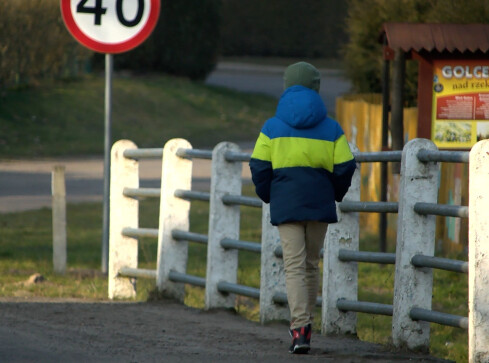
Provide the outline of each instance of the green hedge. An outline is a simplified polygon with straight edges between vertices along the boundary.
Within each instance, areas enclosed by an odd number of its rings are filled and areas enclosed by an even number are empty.
[[[223,0],[222,17],[222,30],[221,43],[223,55],[234,56],[271,56],[304,57],[310,58],[317,57],[333,58],[338,56],[340,47],[347,40],[344,29],[344,21],[347,9],[347,1],[329,0]]]
[[[32,84],[43,78],[72,77],[78,75],[86,66],[91,53],[76,42],[65,28],[60,11],[59,0],[7,0],[0,3],[0,87],[4,88]]]
[[[157,25],[151,36],[139,47],[129,52],[115,56],[114,61],[115,69],[128,69],[138,71],[160,71],[165,73],[188,77],[192,79],[204,79],[213,69],[217,62],[219,50],[220,0],[186,0],[170,1],[162,0],[160,17]]]

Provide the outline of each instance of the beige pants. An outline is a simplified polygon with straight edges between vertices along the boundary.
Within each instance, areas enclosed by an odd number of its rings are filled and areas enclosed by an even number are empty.
[[[328,224],[322,222],[308,221],[302,222],[287,223],[278,226],[282,246],[286,281],[287,296],[291,317],[290,328],[295,329],[306,325],[312,323],[314,310],[318,293],[319,281],[319,269],[320,251],[323,246]]]

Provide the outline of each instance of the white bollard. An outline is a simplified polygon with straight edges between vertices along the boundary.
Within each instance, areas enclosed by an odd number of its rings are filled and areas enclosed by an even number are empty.
[[[118,277],[118,272],[121,267],[137,268],[138,260],[138,242],[136,238],[123,236],[122,231],[125,227],[138,228],[138,200],[123,195],[124,188],[139,188],[139,175],[138,162],[124,157],[123,154],[125,150],[138,148],[133,142],[126,140],[119,140],[113,146],[111,152],[111,174],[110,197],[110,220],[109,243],[108,288],[108,293],[109,299],[120,298],[134,298],[136,295],[136,280],[132,278]]]
[[[190,202],[181,198],[175,197],[175,190],[179,189],[186,190],[191,190],[192,164],[192,160],[177,156],[176,153],[179,148],[186,149],[193,148],[189,142],[183,139],[171,139],[165,145],[163,151],[160,208],[159,231],[157,261],[157,289],[165,295],[176,299],[182,301],[184,300],[185,290],[185,284],[170,281],[170,272],[173,271],[181,273],[186,273],[188,254],[188,242],[175,240],[172,236],[172,231],[176,229],[184,231],[189,231],[189,220]]]
[[[270,205],[262,203],[262,233],[261,242],[260,301],[260,320],[262,324],[276,320],[290,320],[290,312],[287,304],[281,305],[274,303],[273,296],[277,293],[281,293],[286,294],[285,273],[283,259],[275,255],[275,250],[281,246],[280,237],[277,227],[270,224]]]
[[[238,250],[234,249],[227,250],[221,247],[221,240],[227,238],[239,240],[240,230],[240,205],[225,205],[221,199],[227,194],[236,195],[241,195],[242,179],[241,180],[242,162],[228,162],[225,158],[226,151],[240,151],[239,147],[235,144],[227,142],[221,142],[214,148],[212,156],[212,165],[209,218],[209,232],[207,256],[206,286],[205,293],[205,309],[220,308],[235,308],[235,294],[224,294],[218,291],[217,285],[221,281],[232,283],[237,283],[238,257]]]
[[[67,243],[66,220],[66,197],[65,174],[65,166],[56,165],[53,169],[52,174],[52,216],[53,238],[53,268],[55,273],[62,274],[66,273],[67,253]]]
[[[436,215],[420,215],[413,210],[415,202],[437,203],[438,190],[439,168],[438,164],[434,162],[423,163],[418,160],[417,154],[421,149],[432,150],[438,150],[432,141],[425,139],[413,139],[405,145],[402,155],[399,208],[398,214],[396,255],[392,329],[393,344],[398,348],[405,348],[424,351],[429,350],[430,322],[414,321],[410,318],[410,312],[413,307],[431,309],[433,278],[432,269],[426,268],[416,268],[411,264],[411,260],[414,255],[419,254],[430,256],[434,256],[435,241]]]
[[[470,153],[469,174],[469,285],[469,363],[476,363],[489,362],[489,241],[489,140],[483,140],[474,145]]]
[[[322,324],[321,328],[322,334],[356,334],[356,328],[357,314],[354,312],[342,312],[337,307],[337,300],[342,299],[358,301],[358,264],[355,262],[343,262],[338,259],[339,249],[345,249],[355,251],[359,251],[359,215],[357,212],[351,213],[342,213],[337,206],[338,223],[329,224],[324,246],[323,269],[322,304]],[[345,201],[360,201],[360,171],[358,168],[353,175],[351,186],[344,198]],[[357,147],[350,145],[353,152],[357,151]]]

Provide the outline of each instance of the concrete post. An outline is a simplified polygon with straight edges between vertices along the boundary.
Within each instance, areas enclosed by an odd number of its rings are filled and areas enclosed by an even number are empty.
[[[67,243],[66,220],[66,198],[65,175],[65,167],[58,165],[53,167],[52,176],[52,216],[53,238],[53,269],[55,273],[62,274],[66,273],[67,253]]]
[[[205,292],[205,309],[220,308],[235,308],[235,294],[221,294],[217,288],[218,282],[223,281],[231,283],[237,283],[238,255],[238,250],[233,249],[227,250],[221,247],[221,240],[225,238],[239,239],[240,229],[240,205],[225,205],[221,199],[227,194],[240,195],[242,184],[241,176],[242,162],[227,162],[224,154],[229,151],[240,151],[239,147],[231,142],[221,142],[214,148],[212,156],[209,221],[209,234],[207,256],[206,287]]]
[[[344,299],[358,301],[358,264],[355,262],[343,262],[338,259],[339,250],[343,249],[359,251],[359,215],[357,212],[353,213],[342,213],[337,207],[338,223],[333,224],[329,224],[324,246],[323,269],[322,300],[322,324],[321,328],[322,334],[356,334],[356,328],[357,314],[354,312],[343,312],[339,310],[336,305],[339,299]],[[358,168],[353,175],[351,186],[344,198],[345,201],[360,201],[360,171]],[[358,150],[355,146],[351,146],[352,151]]]
[[[469,363],[476,363],[489,362],[489,261],[489,160],[489,140],[484,140],[477,143],[470,152],[469,176],[469,333]]]
[[[281,246],[279,233],[277,227],[271,225],[270,220],[270,205],[263,203],[262,208],[262,226],[261,249],[261,270],[260,293],[260,320],[262,324],[275,320],[290,320],[290,312],[287,305],[278,305],[273,302],[273,297],[275,293],[280,292],[286,294],[285,275],[283,259],[275,255],[275,250]]]
[[[392,327],[392,336],[394,345],[399,348],[425,351],[429,349],[430,322],[412,321],[409,315],[413,307],[431,309],[433,280],[432,269],[426,268],[416,268],[411,264],[411,260],[414,255],[419,254],[434,256],[436,216],[432,215],[426,216],[414,213],[414,204],[418,202],[437,203],[439,165],[433,162],[423,163],[418,160],[417,155],[420,149],[437,150],[436,146],[428,139],[415,139],[407,143],[402,152],[399,210],[398,215],[395,275]]]
[[[134,298],[136,295],[136,280],[132,278],[118,277],[118,272],[121,267],[137,268],[138,260],[138,242],[136,238],[123,236],[122,231],[124,227],[138,228],[138,200],[122,195],[124,188],[139,188],[139,174],[137,161],[125,158],[123,154],[126,149],[137,149],[137,146],[132,142],[128,140],[119,140],[113,146],[111,152],[111,170],[110,205],[109,252],[108,275],[108,295],[110,299],[119,298]]]
[[[163,158],[161,184],[160,213],[157,264],[157,280],[156,282],[158,290],[167,296],[183,301],[185,293],[185,287],[183,283],[177,283],[173,282],[169,279],[169,275],[172,270],[181,273],[186,273],[188,254],[188,241],[176,241],[172,236],[172,230],[176,229],[185,231],[189,231],[189,220],[190,202],[186,200],[175,197],[175,189],[191,190],[192,164],[192,160],[177,156],[176,152],[179,148],[188,149],[192,148],[189,142],[183,139],[171,139],[165,145],[163,151]]]

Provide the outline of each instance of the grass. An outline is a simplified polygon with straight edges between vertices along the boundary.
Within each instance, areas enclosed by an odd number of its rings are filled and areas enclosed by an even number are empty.
[[[107,301],[107,277],[100,273],[102,204],[98,203],[68,205],[68,272],[64,275],[56,275],[52,270],[51,211],[47,209],[17,213],[0,214],[0,296],[26,298],[40,297],[59,298],[77,298]],[[463,275],[435,270],[434,278],[433,309],[467,317],[467,278]],[[394,277],[394,267],[359,263],[359,300],[392,304]],[[460,329],[431,324],[431,353],[435,356],[461,362],[467,361],[467,332]],[[360,339],[390,345],[391,318],[359,313],[358,318],[358,335]],[[238,283],[259,288],[260,278],[260,255],[240,250],[239,257]],[[240,239],[259,242],[261,231],[260,210],[242,206],[242,222]],[[206,268],[206,246],[190,242],[187,273],[205,278]],[[190,221],[192,233],[207,233],[208,213],[208,202],[192,202]],[[140,238],[139,243],[139,268],[156,268],[157,240],[150,238]],[[140,227],[156,228],[158,221],[158,202],[154,200],[140,202]],[[235,310],[248,319],[259,321],[259,303],[254,299],[238,296]],[[186,286],[185,304],[198,308],[204,308],[204,290],[198,287]],[[155,283],[151,280],[139,279],[137,301],[146,301],[154,296]],[[27,284],[28,277],[35,273],[41,273],[46,279],[41,283]],[[374,243],[370,237],[361,240],[361,250],[375,250]],[[315,323],[315,330],[321,329],[318,318]],[[250,188],[245,188],[245,194],[251,194]],[[461,259],[461,255],[448,257]],[[320,316],[319,308],[316,316]]]
[[[162,147],[167,140],[179,136],[190,141],[194,147],[213,146],[223,140],[236,142],[255,140],[264,121],[273,115],[277,100],[268,96],[247,94],[164,75],[131,76],[116,74],[113,81],[112,120],[112,140],[129,138],[140,147]],[[104,136],[104,96],[105,82],[103,76],[91,75],[77,81],[57,82],[31,88],[0,92],[0,158],[46,156],[103,154]]]

